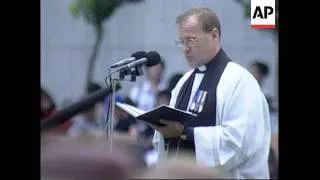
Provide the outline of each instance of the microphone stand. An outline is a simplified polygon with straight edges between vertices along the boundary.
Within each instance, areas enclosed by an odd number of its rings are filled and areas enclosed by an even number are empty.
[[[109,141],[109,151],[112,152],[113,146],[113,128],[114,122],[115,104],[115,96],[117,80],[118,79],[112,78],[112,74],[113,74],[119,71],[119,69],[115,71],[111,72],[111,67],[109,70],[109,74],[106,76],[105,81],[105,82],[108,87],[108,83],[109,85],[110,92],[109,99],[108,103],[109,103],[107,111],[106,122],[105,120],[106,126],[106,133],[105,140],[108,141]],[[109,79],[109,84],[108,82]],[[111,115],[110,113],[111,111]]]
[[[107,134],[109,141],[109,148],[110,152],[112,152],[113,146],[113,132],[115,112],[116,96],[115,91],[116,93],[116,84],[118,83],[118,79],[112,78],[114,79],[111,79],[111,89],[110,100],[109,98],[111,106],[109,106],[109,111],[107,111],[112,113],[108,115],[112,117],[110,117],[110,122],[109,120],[107,126],[108,128],[108,136]]]
[[[132,69],[126,66],[118,69],[112,72],[111,73],[111,69],[109,69],[109,74],[106,76],[105,81],[107,86],[110,85],[109,89],[111,90],[110,94],[108,110],[106,111],[108,112],[106,122],[106,135],[105,137],[106,141],[109,141],[109,149],[111,153],[113,149],[113,136],[114,118],[116,102],[116,96],[115,91],[116,93],[116,88],[117,82],[118,84],[120,80],[123,80],[126,75],[131,75],[131,81],[136,81],[136,76],[139,76],[143,74],[142,67],[140,66],[133,67]],[[111,75],[117,72],[119,72],[119,79],[117,78],[112,78]],[[109,79],[109,84],[108,82]]]

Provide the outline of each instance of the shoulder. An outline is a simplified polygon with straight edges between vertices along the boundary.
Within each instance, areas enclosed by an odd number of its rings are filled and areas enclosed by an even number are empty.
[[[239,83],[244,83],[249,85],[260,89],[260,87],[257,81],[251,73],[245,68],[241,65],[235,62],[229,62],[226,67],[221,77],[220,82],[226,84],[232,84],[236,85]]]
[[[226,67],[222,75],[218,84],[217,91],[217,95],[223,99],[227,98],[228,97],[230,98],[238,94],[247,95],[262,94],[262,92],[258,83],[251,73],[245,68],[242,66],[234,62],[229,62]]]
[[[239,77],[240,80],[242,78],[240,77],[247,76],[252,76],[250,77],[254,78],[250,72],[244,67],[241,65],[237,63],[232,61],[233,62],[229,62],[226,67],[224,71],[223,75],[225,74],[230,76],[234,76],[235,78],[235,76]]]

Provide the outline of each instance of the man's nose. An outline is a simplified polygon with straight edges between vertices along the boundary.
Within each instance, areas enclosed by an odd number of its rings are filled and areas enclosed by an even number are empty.
[[[183,45],[183,51],[186,55],[190,50],[190,47],[188,47],[185,45]]]

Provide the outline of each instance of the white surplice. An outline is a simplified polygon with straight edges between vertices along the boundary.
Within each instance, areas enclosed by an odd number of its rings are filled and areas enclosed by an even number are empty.
[[[201,165],[213,167],[219,169],[222,173],[224,178],[241,179],[246,179],[250,178],[257,179],[269,179],[268,158],[269,154],[271,133],[269,111],[267,102],[256,80],[246,69],[234,62],[229,62],[226,67],[217,86],[216,96],[217,100],[216,107],[216,126],[202,127],[198,127],[194,128],[195,151],[197,163]],[[154,136],[153,143],[158,152],[158,163],[162,163],[166,161],[167,155],[164,146],[164,139],[162,135],[156,131]],[[174,108],[179,91],[183,84],[194,70],[190,70],[180,79],[176,86],[172,91],[172,96],[170,101],[170,105]],[[193,98],[203,78],[204,74],[196,74],[190,98]],[[189,99],[189,107],[191,103]]]

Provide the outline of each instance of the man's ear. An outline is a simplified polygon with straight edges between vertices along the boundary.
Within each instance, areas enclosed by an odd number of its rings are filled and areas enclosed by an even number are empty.
[[[220,33],[217,28],[213,28],[211,32],[213,38],[215,39],[219,38]]]

